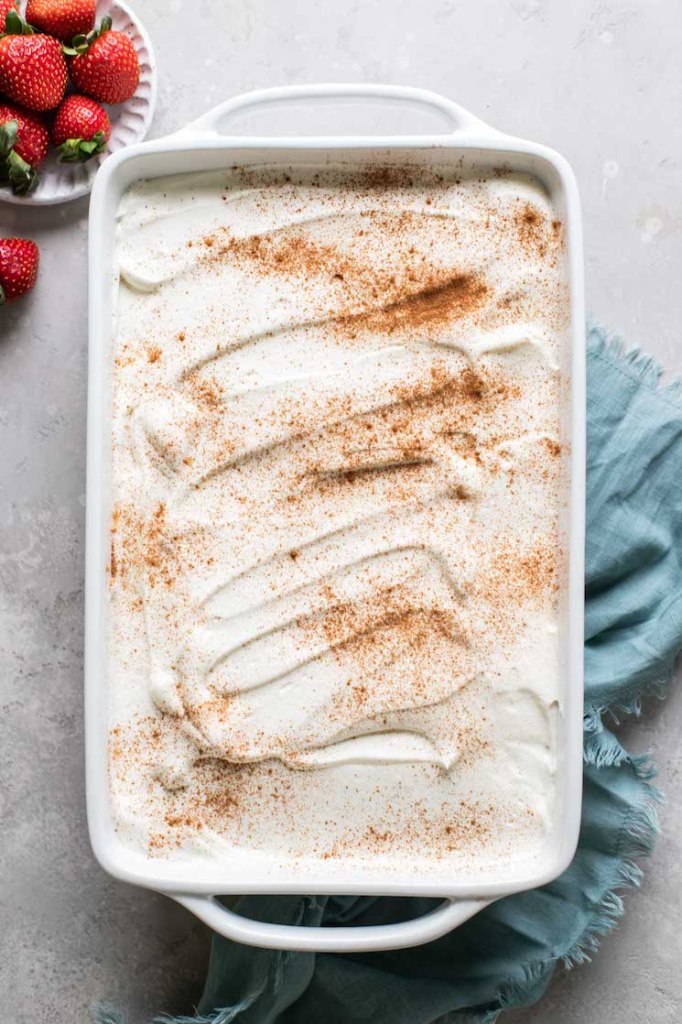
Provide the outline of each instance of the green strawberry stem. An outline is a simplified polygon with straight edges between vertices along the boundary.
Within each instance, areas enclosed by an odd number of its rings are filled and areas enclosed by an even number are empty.
[[[18,127],[18,122],[15,120],[9,120],[0,126],[0,157],[4,158],[8,157],[16,142]]]
[[[111,30],[113,22],[110,16],[103,17],[99,27],[92,30],[87,35],[79,34],[74,37],[70,46],[63,44],[62,49],[65,55],[70,56],[74,56],[86,53],[93,42],[102,35]]]
[[[70,162],[85,161],[98,154],[104,151],[107,143],[102,130],[94,134],[91,140],[85,140],[81,138],[70,138],[58,147],[59,156],[58,158],[60,162]]]
[[[16,9],[11,9],[6,13],[4,33],[1,35],[29,35],[34,34],[34,28],[21,18]]]
[[[7,159],[6,163],[9,181],[11,183],[14,194],[23,196],[34,190],[38,183],[39,177],[35,170],[17,154],[15,150],[12,150]]]
[[[22,196],[27,194],[35,188],[39,180],[38,175],[26,161],[18,154],[14,148],[16,141],[18,125],[16,120],[10,120],[0,126],[0,181],[11,184],[14,194]]]

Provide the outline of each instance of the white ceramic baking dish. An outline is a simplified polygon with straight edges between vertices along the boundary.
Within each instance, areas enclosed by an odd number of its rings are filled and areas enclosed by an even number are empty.
[[[582,775],[584,497],[585,493],[585,344],[581,220],[576,182],[567,161],[546,147],[504,135],[445,98],[416,88],[373,85],[291,86],[250,93],[222,104],[179,133],[119,151],[105,162],[95,180],[90,210],[89,289],[89,361],[86,610],[86,748],[88,816],[92,847],[102,866],[116,878],[171,895],[219,933],[256,946],[313,951],[364,951],[404,947],[430,941],[451,930],[495,899],[549,882],[565,869],[574,855],[580,822]],[[112,823],[107,772],[108,708],[106,673],[107,563],[109,548],[110,372],[114,292],[113,249],[117,206],[124,190],[136,179],[243,164],[304,162],[452,163],[509,169],[532,174],[543,183],[566,223],[571,320],[564,370],[570,383],[570,400],[566,402],[563,431],[570,462],[570,486],[562,531],[569,549],[562,615],[563,724],[559,739],[558,825],[546,856],[484,883],[454,877],[443,885],[413,877],[381,883],[358,876],[338,881],[328,877],[282,878],[246,858],[235,862],[203,865],[201,874],[181,863],[146,857],[119,842]],[[221,904],[215,896],[245,893],[324,893],[440,897],[445,902],[424,917],[398,924],[370,927],[308,928],[269,924],[245,919]],[[352,107],[359,118],[373,115],[379,133],[351,136],[310,135],[311,123],[322,115],[337,125]],[[432,134],[383,134],[386,125],[398,112],[429,126]],[[300,134],[282,135],[280,117],[293,111],[300,115]],[[260,137],[252,127],[274,116],[279,134]],[[251,124],[251,134],[235,135],[236,122]]]

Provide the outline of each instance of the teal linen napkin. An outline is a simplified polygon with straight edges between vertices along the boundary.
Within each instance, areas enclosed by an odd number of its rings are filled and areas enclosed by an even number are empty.
[[[533,1004],[545,991],[558,963],[579,964],[596,949],[598,936],[610,930],[624,909],[619,892],[638,884],[641,872],[633,860],[649,852],[656,836],[656,791],[650,781],[654,771],[647,757],[631,757],[608,727],[618,713],[638,713],[642,696],[662,692],[672,675],[673,663],[682,641],[682,384],[658,387],[660,370],[652,360],[591,327],[588,340],[588,441],[585,660],[586,669],[584,799],[579,849],[568,871],[547,887],[500,900],[449,935],[415,949],[360,955],[318,955],[257,950],[214,936],[207,982],[196,1017],[158,1018],[166,1024],[350,1024],[491,1024],[505,1008]],[[311,897],[243,897],[237,905],[241,914],[275,922],[308,924],[385,923],[423,914],[434,902],[422,899]],[[119,1017],[100,1010],[99,1024],[115,1024]]]

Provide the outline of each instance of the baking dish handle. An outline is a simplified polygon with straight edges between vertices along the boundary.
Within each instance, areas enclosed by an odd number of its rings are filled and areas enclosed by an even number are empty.
[[[230,128],[238,117],[290,104],[334,104],[353,102],[364,105],[371,104],[398,105],[439,117],[445,129],[435,134],[448,136],[454,133],[465,132],[469,134],[490,136],[500,134],[461,106],[435,92],[423,89],[397,85],[352,83],[348,84],[317,84],[276,87],[259,90],[239,95],[222,103],[185,127],[177,134],[215,138],[232,134]],[[331,130],[331,136],[340,134]],[[274,136],[282,134],[275,130]]]
[[[353,953],[379,951],[411,947],[430,942],[450,932],[488,905],[488,900],[447,900],[440,906],[422,917],[395,924],[352,927],[312,927],[266,923],[243,917],[226,907],[214,896],[184,896],[172,896],[217,933],[232,940],[251,946],[293,951],[340,953]]]

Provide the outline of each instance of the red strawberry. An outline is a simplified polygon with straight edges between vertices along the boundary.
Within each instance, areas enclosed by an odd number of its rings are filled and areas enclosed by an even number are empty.
[[[0,181],[6,180],[11,184],[15,194],[25,195],[37,185],[38,177],[35,170],[44,160],[48,152],[49,135],[46,127],[39,116],[11,104],[0,104]]]
[[[18,4],[17,0],[0,0],[0,31],[4,31],[5,25],[5,19],[7,14],[10,10],[14,10],[18,12]]]
[[[65,98],[55,114],[52,130],[52,141],[60,150],[59,160],[67,162],[84,161],[103,151],[110,136],[111,127],[108,115],[102,106],[90,97],[72,94]]]
[[[95,25],[95,0],[28,0],[25,17],[30,24],[41,32],[55,37],[69,44],[76,35],[89,33]]]
[[[33,110],[48,110],[56,107],[64,96],[67,80],[67,67],[60,43],[47,35],[33,34],[32,28],[22,21],[15,11],[10,10],[6,16],[5,26],[6,34],[0,37],[0,90],[13,100]]]
[[[82,38],[77,36],[73,41],[73,47],[64,51],[72,57],[68,65],[73,83],[78,90],[102,102],[113,104],[124,102],[133,95],[139,82],[140,69],[137,53],[130,39],[123,33],[111,30],[112,19],[105,16],[99,29]]]
[[[31,240],[13,237],[11,238],[0,238],[0,304],[17,298],[30,291],[34,286],[38,272],[39,260],[39,251],[37,245]]]

